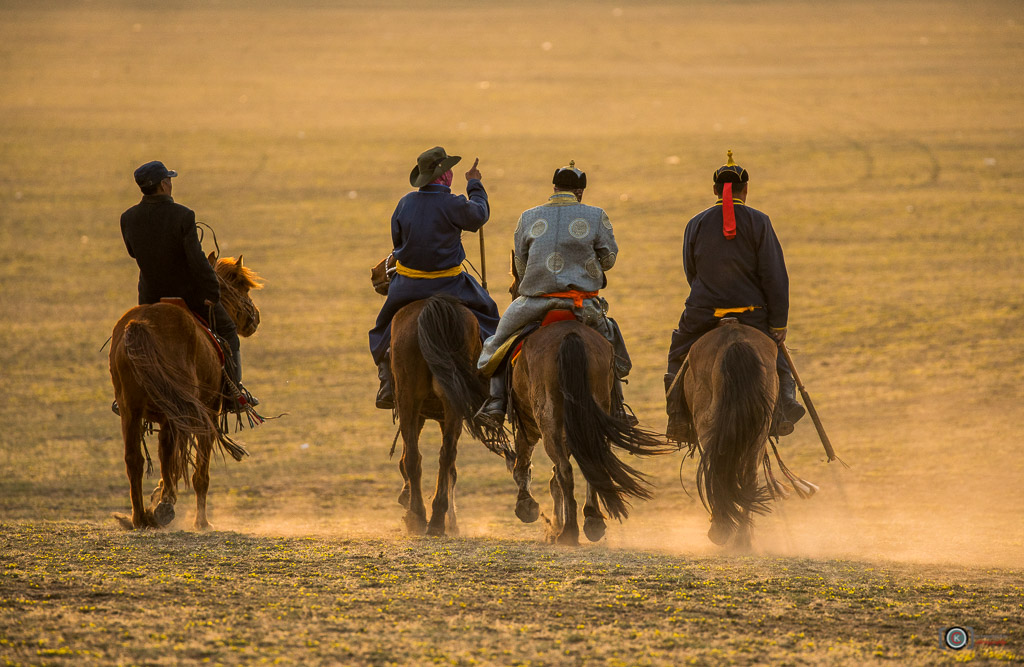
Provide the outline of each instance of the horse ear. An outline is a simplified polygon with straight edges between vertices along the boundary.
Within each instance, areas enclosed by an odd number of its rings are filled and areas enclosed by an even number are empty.
[[[239,268],[243,266],[243,256],[240,254],[237,260],[236,264]]]
[[[211,266],[216,266],[217,258],[215,252],[211,251],[208,256],[207,259]]]

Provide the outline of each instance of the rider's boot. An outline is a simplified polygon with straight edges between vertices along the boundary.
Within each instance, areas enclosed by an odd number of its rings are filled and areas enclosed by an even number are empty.
[[[240,395],[233,398],[229,398],[230,412],[242,412],[246,406],[255,407],[259,405],[260,401],[247,390],[242,383],[241,378],[241,367],[240,350],[230,350],[230,363],[227,364],[229,374]],[[230,397],[234,395],[234,391],[229,391],[225,393]]]
[[[791,434],[794,429],[794,424],[804,416],[805,408],[796,400],[796,388],[794,378],[789,372],[778,372],[779,380],[779,393],[772,432],[778,436],[785,436]]]
[[[683,393],[681,382],[677,382],[676,387],[672,389],[672,393],[666,397],[668,420],[666,431],[667,439],[683,444],[688,444],[693,442],[691,417]],[[664,377],[664,382],[666,394],[668,393],[676,376],[676,373],[667,373]]]
[[[375,404],[377,408],[391,410],[395,408],[394,386],[390,363],[389,355],[386,355],[383,360],[378,365],[378,377],[380,381],[380,386],[376,398]]]
[[[485,421],[498,429],[503,425],[506,414],[507,402],[506,369],[503,367],[490,378],[489,398],[477,412],[475,417]]]
[[[639,420],[627,407],[624,401],[623,384],[623,380],[616,376],[614,378],[612,390],[612,408],[614,417],[626,423],[631,427],[635,427],[639,424]]]

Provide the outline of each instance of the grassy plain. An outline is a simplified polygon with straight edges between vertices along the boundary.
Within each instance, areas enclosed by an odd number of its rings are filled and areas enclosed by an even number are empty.
[[[1017,2],[707,2],[478,5],[467,3],[188,2],[150,8],[100,2],[0,2],[0,605],[0,660],[16,663],[242,661],[376,663],[751,663],[935,663],[955,657],[937,648],[939,628],[958,622],[1009,642],[954,656],[979,661],[1022,660],[1024,337],[1024,196],[1024,8]],[[706,514],[679,486],[694,470],[676,456],[641,463],[659,490],[599,544],[571,551],[539,545],[541,530],[513,518],[514,485],[498,460],[468,439],[460,449],[461,538],[436,541],[402,535],[396,462],[387,459],[394,426],[371,402],[377,382],[364,337],[381,303],[368,282],[369,267],[389,250],[388,220],[419,151],[438,144],[480,163],[493,208],[486,231],[490,290],[503,309],[505,264],[518,212],[546,199],[552,170],[574,158],[590,180],[586,201],[608,210],[622,251],[606,293],[635,360],[626,398],[650,427],[665,426],[660,393],[665,349],[686,295],[680,255],[684,221],[710,203],[710,175],[729,148],[752,174],[750,204],[770,213],[785,248],[792,282],[791,342],[800,371],[849,470],[825,465],[809,423],[782,444],[788,463],[823,489],[812,501],[789,501],[757,524],[758,557],[729,557],[706,543]],[[127,508],[127,487],[103,344],[118,316],[134,303],[136,271],[121,242],[116,218],[139,198],[130,172],[151,158],[179,171],[174,196],[216,228],[221,248],[264,274],[262,331],[243,345],[248,383],[281,419],[243,437],[253,457],[214,465],[210,499],[211,535],[188,533],[191,494],[183,494],[175,529],[161,534],[121,534],[108,515]],[[546,464],[539,453],[536,478],[541,506]],[[477,264],[477,239],[466,236],[469,257]]]

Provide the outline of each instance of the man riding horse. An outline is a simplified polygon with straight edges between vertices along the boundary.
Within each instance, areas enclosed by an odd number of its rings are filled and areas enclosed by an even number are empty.
[[[789,281],[781,245],[767,215],[746,205],[749,175],[747,171],[733,161],[732,152],[728,150],[727,163],[713,173],[713,192],[719,198],[715,205],[692,218],[685,227],[683,247],[684,272],[690,289],[677,329],[673,331],[665,381],[666,393],[670,391],[691,346],[703,335],[717,326],[722,317],[732,317],[769,335],[780,345],[786,338],[789,304]],[[781,349],[777,358],[777,371],[780,383],[779,396],[773,428],[780,435],[788,434],[805,411],[795,398],[795,382]],[[667,433],[669,439],[687,442],[691,424],[685,401],[675,401],[668,396],[669,419]]]
[[[135,259],[139,267],[138,305],[159,303],[162,298],[182,298],[192,312],[209,325],[210,329],[227,343],[230,358],[225,366],[239,391],[226,391],[225,396],[236,396],[235,403],[227,408],[233,411],[242,411],[245,405],[256,406],[260,402],[242,386],[240,348],[237,328],[221,301],[221,292],[217,275],[203,251],[198,237],[195,212],[173,201],[171,178],[178,176],[176,171],[168,170],[161,161],[153,161],[140,166],[133,175],[143,194],[141,202],[123,212],[120,219],[121,232],[129,255]],[[111,408],[118,411],[116,402]]]
[[[390,364],[391,320],[404,305],[441,293],[451,294],[472,311],[477,319],[482,339],[494,334],[499,318],[496,303],[474,278],[463,270],[462,263],[466,256],[461,240],[462,231],[477,232],[489,220],[489,205],[477,159],[471,169],[465,173],[467,196],[451,194],[453,174],[451,168],[462,159],[458,156],[449,156],[441,146],[422,152],[410,175],[410,184],[419,189],[405,195],[398,204],[391,219],[391,230],[395,271],[387,291],[387,298],[369,335],[370,350],[377,366],[380,385],[376,399],[376,408],[391,409],[395,408],[394,385]]]
[[[586,175],[571,162],[569,166],[557,169],[553,177],[554,192],[545,204],[525,211],[520,217],[514,237],[514,268],[520,279],[517,297],[503,314],[494,335],[485,341],[478,367],[491,377],[490,398],[481,408],[478,415],[500,425],[504,421],[507,405],[505,343],[515,337],[526,325],[543,320],[548,311],[559,309],[570,310],[582,321],[599,332],[612,343],[615,354],[614,406],[623,406],[621,380],[629,373],[631,363],[617,323],[606,315],[608,303],[597,294],[607,283],[605,273],[614,266],[618,250],[609,218],[602,208],[581,204],[587,182]]]

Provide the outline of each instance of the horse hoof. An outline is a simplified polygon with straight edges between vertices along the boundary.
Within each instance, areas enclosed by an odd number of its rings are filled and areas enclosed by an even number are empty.
[[[595,517],[586,517],[584,521],[584,532],[587,538],[592,542],[598,541],[605,535],[606,529],[606,524],[602,519]]]
[[[423,535],[427,524],[424,518],[418,515],[409,512],[404,516],[404,520],[408,533],[416,535]]]
[[[729,526],[723,526],[720,524],[713,522],[707,534],[710,541],[717,545],[722,546],[727,542],[734,532],[733,528]]]
[[[445,529],[443,525],[437,526],[433,524],[428,524],[426,531],[426,535],[434,537],[443,537],[445,534]]]
[[[403,489],[398,498],[398,503],[404,508],[408,509],[410,505],[410,492],[408,488],[403,488]]]
[[[516,516],[524,523],[531,523],[536,521],[539,517],[539,505],[532,497],[518,501],[516,505],[515,512]]]
[[[569,533],[563,533],[559,535],[556,541],[559,544],[567,546],[579,546],[578,535],[574,535]]]
[[[171,503],[164,501],[157,506],[153,512],[154,519],[159,527],[164,527],[171,523],[175,516],[174,508]]]

